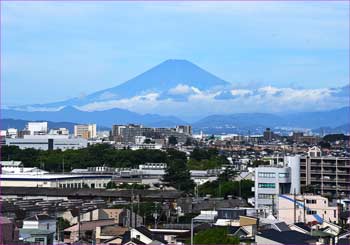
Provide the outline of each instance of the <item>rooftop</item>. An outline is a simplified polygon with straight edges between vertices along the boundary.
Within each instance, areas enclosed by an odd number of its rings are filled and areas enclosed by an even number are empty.
[[[308,243],[317,241],[317,238],[313,237],[309,235],[305,234],[295,231],[282,231],[280,232],[273,229],[268,229],[270,230],[265,230],[258,233],[258,236],[263,237],[270,240],[283,244],[308,244]]]

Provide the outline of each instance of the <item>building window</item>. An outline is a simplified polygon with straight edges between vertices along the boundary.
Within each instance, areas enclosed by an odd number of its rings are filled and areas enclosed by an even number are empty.
[[[316,200],[314,199],[307,199],[306,202],[308,204],[316,204]]]
[[[275,178],[276,174],[271,172],[259,172],[258,175],[258,177],[263,178]]]
[[[288,178],[289,177],[289,173],[279,173],[279,178]]]
[[[337,212],[338,211],[334,210],[334,218],[338,217],[337,216]]]
[[[309,215],[313,215],[318,213],[317,212],[313,210],[307,210],[307,214]]]
[[[273,199],[274,197],[274,195],[272,194],[258,194],[258,198],[261,199]]]
[[[275,183],[259,183],[258,187],[261,188],[275,188]]]

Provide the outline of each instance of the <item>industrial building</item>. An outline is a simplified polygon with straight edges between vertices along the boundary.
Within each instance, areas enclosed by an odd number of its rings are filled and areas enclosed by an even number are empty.
[[[55,150],[59,149],[61,150],[74,149],[78,149],[87,147],[88,143],[87,139],[79,138],[71,138],[67,135],[51,135],[45,134],[47,135],[24,135],[23,138],[6,138],[5,144],[9,146],[17,146],[21,149],[26,149],[31,148],[39,150]]]
[[[2,188],[3,187],[35,187],[58,188],[81,188],[85,187],[94,188],[104,188],[108,185],[106,184],[111,181],[112,177],[111,175],[79,175],[57,174],[40,174],[36,175],[32,174],[0,174]]]

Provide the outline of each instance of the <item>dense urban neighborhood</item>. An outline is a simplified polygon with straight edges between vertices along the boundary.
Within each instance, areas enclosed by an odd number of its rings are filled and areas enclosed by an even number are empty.
[[[187,244],[347,244],[350,236],[349,226],[350,190],[349,184],[350,168],[349,136],[342,134],[316,135],[295,131],[288,135],[279,134],[268,128],[260,135],[237,135],[231,134],[219,135],[193,134],[191,125],[181,125],[170,128],[157,128],[134,124],[113,125],[110,131],[98,131],[96,124],[75,124],[73,133],[66,128],[49,128],[47,122],[29,122],[24,129],[9,128],[1,131],[2,148],[1,153],[1,222],[3,229],[1,244]]]

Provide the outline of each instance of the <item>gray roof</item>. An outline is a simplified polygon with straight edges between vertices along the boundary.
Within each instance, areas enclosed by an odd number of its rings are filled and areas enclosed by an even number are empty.
[[[306,244],[315,243],[317,240],[317,238],[311,236],[306,234],[295,231],[284,231],[280,232],[276,230],[272,229],[268,229],[270,230],[264,230],[257,234],[258,236],[283,244]]]
[[[26,221],[37,221],[52,220],[56,220],[56,219],[46,214],[37,214],[39,215],[35,215],[31,217],[29,217],[23,220]]]
[[[65,189],[59,188],[48,188],[26,187],[2,187],[1,190],[2,195],[14,195],[37,196],[51,196],[70,197],[79,198],[86,197],[90,198],[94,197],[117,198],[117,197],[124,198],[131,198],[132,194],[132,190],[110,190],[98,189],[76,188],[69,188]],[[157,190],[133,190],[133,195],[139,195],[141,200],[146,199],[176,199],[182,196],[183,192],[177,191],[173,191],[165,190],[161,191]]]
[[[288,225],[284,222],[279,222],[274,224],[278,229],[280,231],[289,231],[291,230]]]
[[[20,229],[20,234],[38,235],[47,235],[54,234],[54,231],[39,229]]]

